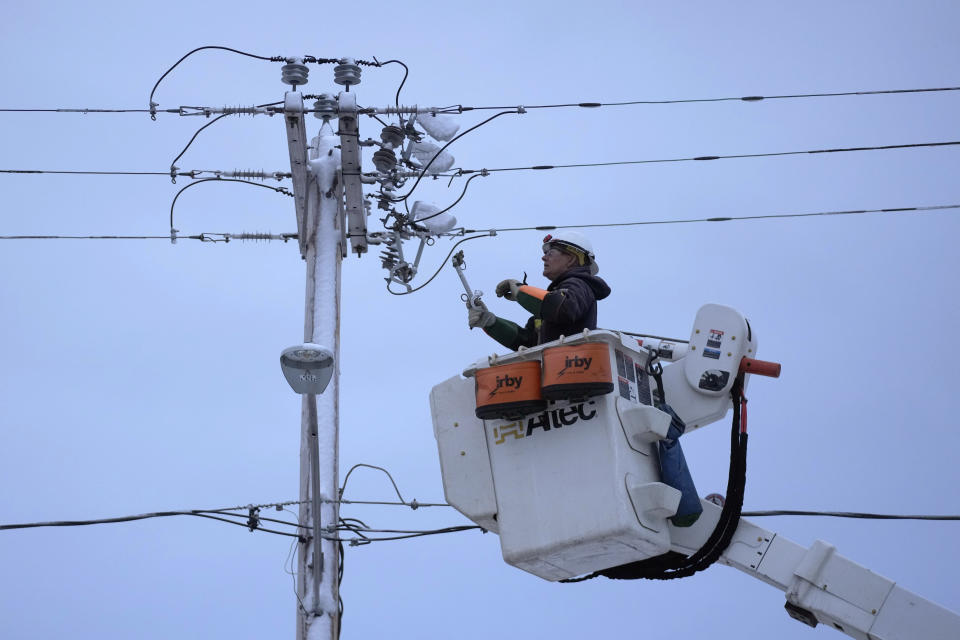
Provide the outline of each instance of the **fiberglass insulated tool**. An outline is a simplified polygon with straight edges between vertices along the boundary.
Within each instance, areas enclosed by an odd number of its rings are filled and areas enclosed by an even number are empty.
[[[464,287],[465,293],[461,295],[461,299],[471,307],[476,308],[481,304],[480,299],[484,293],[479,290],[475,290],[471,288],[463,272],[465,268],[464,256],[463,249],[454,255],[452,259],[452,264],[456,271]]]

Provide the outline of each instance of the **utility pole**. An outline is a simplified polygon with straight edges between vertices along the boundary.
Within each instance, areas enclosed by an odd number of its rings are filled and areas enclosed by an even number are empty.
[[[303,97],[296,87],[307,82],[307,67],[294,58],[283,67],[283,81],[293,87],[285,94],[284,113],[291,166],[300,250],[306,266],[304,345],[287,349],[280,360],[290,383],[302,396],[301,421],[299,522],[302,526],[297,565],[297,640],[336,639],[339,635],[339,546],[335,538],[339,522],[338,459],[341,266],[346,250],[348,224],[353,250],[359,255],[367,251],[366,217],[361,188],[356,99],[348,87],[359,82],[361,69],[350,59],[343,59],[335,69],[335,82],[348,88],[335,99],[329,94],[321,95],[313,110],[325,123],[308,148]],[[331,118],[337,117],[340,131],[323,133]]]
[[[334,185],[338,167],[333,162],[319,163],[316,175],[308,169],[303,96],[295,86],[306,82],[306,67],[294,61],[284,67],[284,80],[295,89],[285,94],[284,113],[293,178],[300,250],[306,265],[304,343],[324,346],[333,357],[331,382],[320,394],[306,393],[302,394],[300,461],[300,496],[299,521],[302,526],[301,533],[308,532],[298,546],[296,640],[337,639],[339,626],[338,544],[323,537],[323,527],[338,524],[338,473],[340,272],[342,255],[338,190]],[[318,159],[323,141],[318,135],[311,146],[311,159]]]
[[[298,594],[297,639],[302,640],[324,638],[337,639],[339,625],[338,544],[323,537],[323,527],[335,527],[338,523],[338,476],[340,285],[342,250],[341,242],[342,234],[338,190],[332,183],[336,174],[333,166],[327,166],[308,181],[305,220],[306,276],[304,342],[326,346],[334,355],[332,380],[321,395],[305,394],[302,398],[300,468],[300,523],[310,523],[311,539],[299,545],[297,590]],[[323,150],[323,140],[319,135],[314,141],[310,155],[315,159]],[[324,191],[324,181],[330,186]]]
[[[368,251],[368,244],[386,244],[381,260],[390,273],[388,280],[408,286],[417,269],[402,259],[403,231],[397,227],[389,238],[382,234],[367,235],[368,205],[363,197],[363,183],[381,183],[380,207],[388,209],[400,174],[394,149],[402,149],[407,134],[401,127],[385,125],[380,142],[369,140],[360,143],[358,123],[361,110],[350,87],[361,82],[361,68],[352,58],[342,58],[334,69],[334,82],[346,88],[336,96],[321,93],[310,111],[323,120],[320,132],[308,147],[303,96],[296,88],[307,83],[308,70],[301,59],[290,58],[284,66],[282,80],[293,88],[285,94],[284,113],[292,177],[300,253],[306,264],[304,344],[287,348],[281,355],[281,367],[292,388],[302,396],[300,463],[300,509],[301,541],[298,548],[297,575],[297,640],[335,640],[339,635],[339,545],[336,539],[339,525],[339,481],[338,458],[341,264],[348,247],[359,257]],[[361,146],[381,146],[373,158],[378,171],[371,175],[362,173]],[[377,112],[412,115],[410,126],[418,114],[432,114],[438,109],[395,106]],[[417,264],[430,233],[418,228],[407,236],[416,235],[420,240]],[[457,128],[444,127],[443,141],[451,139]],[[336,117],[338,128],[334,134],[328,123]],[[413,174],[422,177],[425,169]]]

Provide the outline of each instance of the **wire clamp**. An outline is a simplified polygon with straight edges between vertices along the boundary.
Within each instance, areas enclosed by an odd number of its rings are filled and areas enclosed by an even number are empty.
[[[260,523],[259,511],[259,507],[250,506],[248,509],[248,518],[247,523],[248,529],[252,532],[257,529]]]

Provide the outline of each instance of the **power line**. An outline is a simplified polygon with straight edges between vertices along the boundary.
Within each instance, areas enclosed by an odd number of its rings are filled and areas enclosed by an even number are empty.
[[[941,142],[911,143],[902,144],[805,150],[746,154],[714,155],[674,158],[546,165],[535,165],[518,167],[471,169],[459,169],[449,177],[457,177],[470,174],[535,170],[547,170],[565,168],[577,168],[701,161],[728,159],[757,158],[817,154],[905,149],[910,148],[930,148],[960,145],[960,141],[945,141]],[[19,169],[0,169],[0,173],[21,174],[59,174],[82,175],[155,175],[171,176],[170,172],[89,171],[74,171]],[[426,172],[426,166],[421,172],[413,188],[404,196],[393,199],[398,202],[409,197]],[[493,117],[463,132],[445,145],[441,151],[463,135],[493,119]],[[494,117],[517,112],[502,112]],[[187,172],[176,175],[191,175]],[[439,151],[430,162],[438,156]]]
[[[155,107],[160,106],[153,101],[154,95],[161,82],[180,64],[190,56],[200,51],[207,50],[222,50],[260,60],[272,62],[286,62],[289,58],[285,56],[263,56],[250,53],[228,47],[215,45],[208,45],[196,48],[187,53],[162,74],[153,87],[150,93],[149,99],[151,118],[155,120]],[[305,56],[301,59],[305,62],[326,63],[335,62],[335,59],[322,59],[311,56]]]
[[[281,180],[290,177],[290,173],[281,171],[269,172],[261,170],[224,170],[194,169],[187,171],[180,171],[173,167],[174,170],[165,172],[127,171],[60,170],[14,169],[0,169],[0,173],[17,174],[89,175],[148,176],[185,177],[196,179],[206,174],[210,174],[214,177],[223,177],[252,178],[265,180],[270,179]]]
[[[357,500],[342,499],[338,500],[322,500],[322,502],[328,503],[349,504],[370,505],[405,506],[415,510],[422,507],[451,507],[446,503],[425,503],[419,502],[415,499],[408,502],[402,501],[385,501]]]
[[[366,529],[355,527],[338,527],[335,532],[352,531],[357,533],[362,537],[356,538],[344,538],[337,535],[324,535],[323,538],[340,542],[347,542],[352,546],[358,546],[368,544],[372,542],[402,540],[420,537],[476,530],[486,533],[488,530],[476,525],[464,525],[432,530],[417,531],[394,536],[368,537],[362,533]]]
[[[743,516],[757,517],[778,516],[798,516],[829,517],[884,520],[915,520],[938,521],[960,521],[960,515],[911,515],[846,512],[787,510],[768,510],[764,511],[741,512]]]
[[[177,167],[175,167],[175,163],[182,158],[182,157],[197,138],[201,132],[230,114],[224,114],[215,118],[202,126],[196,131],[183,149],[174,159],[171,163],[170,172],[171,178],[175,183],[175,178],[177,174]],[[257,109],[269,106],[277,103],[266,103],[257,105],[253,108]]]
[[[492,230],[488,232],[480,232],[476,235],[468,236],[460,240],[453,245],[447,255],[433,274],[423,284],[404,292],[393,291],[390,287],[391,281],[388,280],[386,286],[388,293],[398,296],[409,295],[422,289],[431,283],[441,272],[447,263],[457,246],[467,241],[480,238],[493,236],[497,233]]]
[[[297,233],[276,234],[252,232],[228,233],[219,233],[205,232],[198,235],[182,235],[149,236],[115,235],[14,235],[0,236],[0,240],[137,240],[196,240],[209,243],[228,243],[232,241],[273,241],[278,240],[286,242],[298,237]]]
[[[879,213],[913,213],[917,212],[956,209],[960,208],[960,204],[940,205],[871,209],[824,211],[819,212],[799,213],[766,214],[762,215],[699,218],[672,220],[658,220],[636,221],[613,223],[593,223],[573,225],[547,225],[505,228],[481,229],[464,229],[462,233],[483,233],[494,234],[502,232],[535,230],[540,231],[548,231],[560,229],[585,228],[603,228],[674,224],[682,224],[710,222],[743,221],[769,219],[802,218],[821,216],[832,216]]]
[[[294,197],[293,193],[283,187],[276,187],[246,180],[215,177],[217,178],[207,178],[194,181],[180,189],[174,197],[171,203],[169,218],[171,239],[175,239],[177,231],[174,227],[174,211],[177,201],[182,194],[187,190],[198,185],[211,182],[226,183],[234,183],[245,184],[271,190],[290,197]]]
[[[339,490],[338,495],[339,499],[335,500],[327,499],[320,499],[325,503],[349,504],[386,505],[400,505],[409,507],[414,510],[422,507],[451,506],[445,503],[421,503],[414,499],[410,501],[406,501],[403,497],[396,482],[388,470],[382,467],[365,463],[357,463],[350,468],[344,478],[342,485]],[[359,468],[368,468],[374,470],[380,471],[387,476],[399,500],[400,501],[370,501],[352,500],[342,499],[350,477],[353,472]]]
[[[906,144],[837,148],[746,154],[716,155],[707,155],[691,157],[585,163],[546,165],[536,165],[520,167],[496,168],[492,169],[460,170],[460,175],[485,172],[501,172],[535,170],[545,170],[565,168],[601,167],[610,166],[685,162],[731,159],[773,157],[814,154],[888,150],[928,147],[939,147],[960,145],[960,141],[949,141],[945,142],[913,143]]]
[[[84,526],[119,523],[158,518],[178,516],[203,517],[270,533],[299,537],[295,534],[262,528],[256,523],[262,520],[301,529],[310,529],[305,525],[288,521],[260,516],[259,509],[274,508],[281,510],[283,506],[299,504],[303,501],[287,501],[283,502],[230,507],[217,509],[202,509],[163,511],[107,518],[0,524],[0,531],[35,528]],[[745,511],[741,515],[751,517],[794,516],[851,518],[856,519],[944,521],[960,521],[960,515],[946,514],[886,514],[863,512],[796,510],[767,510]],[[371,541],[390,540],[463,531],[484,528],[477,526],[457,526],[428,530],[373,529],[367,526],[341,525],[329,531],[348,531],[371,533],[396,533],[405,535],[388,538],[370,538]],[[339,500],[344,503],[410,506],[417,502],[357,501]],[[421,503],[417,506],[453,506],[446,503]],[[247,518],[246,522],[227,519],[231,518]],[[231,511],[246,511],[247,515],[235,513]]]
[[[880,213],[910,213],[954,209],[960,209],[960,204],[940,205],[872,209],[843,210],[801,213],[766,214],[765,215],[698,218],[693,219],[637,221],[614,223],[600,223],[573,225],[547,225],[505,228],[495,228],[478,230],[464,229],[461,233],[468,234],[480,233],[475,238],[492,236],[502,232],[521,231],[546,231],[575,228],[601,228],[712,222],[743,221],[770,219],[804,218],[822,216],[833,216]],[[208,242],[229,242],[233,240],[247,240],[264,241],[281,240],[286,241],[297,238],[296,233],[276,234],[252,233],[204,233],[197,235],[183,236],[177,235],[176,240],[187,239]],[[9,235],[0,236],[0,240],[48,240],[59,239],[84,240],[170,240],[170,236],[138,236],[104,235],[75,236],[67,235]],[[408,292],[390,292],[396,295],[406,295],[426,286],[426,283]],[[682,342],[687,341],[657,336],[648,336],[644,334],[630,334]],[[433,278],[441,271],[447,260],[445,260]],[[343,499],[344,504],[351,502]]]
[[[0,173],[19,174],[46,174],[69,175],[131,175],[170,176],[170,172],[146,172],[124,171],[93,171],[71,170],[42,170],[20,169],[0,169]]]
[[[261,527],[253,520],[256,507],[241,507],[249,510],[250,515],[246,516],[239,514],[227,513],[234,509],[192,510],[165,511],[98,519],[53,521],[9,524],[0,524],[0,531],[7,530],[53,527],[69,527],[119,523],[156,518],[179,516],[190,516],[211,519],[239,526],[247,527],[252,531],[256,530],[291,537],[301,537],[297,534],[269,529]],[[296,527],[301,527],[301,525],[280,520],[270,519],[271,521],[285,524]],[[221,516],[228,516],[238,518],[247,517],[248,521],[244,522],[233,520]]]
[[[682,99],[667,99],[601,102],[581,102],[534,105],[522,105],[526,109],[583,108],[593,108],[611,106],[656,105],[723,102],[758,102],[766,100],[798,99],[809,98],[891,95],[959,91],[960,87],[929,88],[879,90],[788,94],[764,96],[760,95],[729,97]],[[99,108],[0,108],[0,112],[75,113],[149,113],[154,112],[179,113],[180,109],[151,110],[147,109]],[[459,111],[512,109],[520,105],[510,106],[468,106],[456,105]],[[398,89],[396,102],[399,107],[399,93],[405,82],[409,69],[398,60],[379,62],[380,66],[393,63],[402,64],[405,69],[404,79]],[[275,57],[268,58],[255,56],[261,59],[276,61]]]
[[[151,109],[134,109],[112,108],[0,108],[0,113],[18,112],[41,113],[80,113],[84,114],[91,113],[150,113]],[[179,113],[179,109],[165,109],[164,112],[171,113]]]
[[[81,240],[151,240],[160,239],[170,241],[170,236],[137,236],[103,235],[99,236],[91,235],[87,236],[71,235],[11,235],[7,236],[0,236],[0,240],[49,240],[58,239]],[[200,240],[203,236],[177,236],[177,239],[195,239]]]
[[[864,512],[800,510],[779,509],[781,510],[765,510],[743,511],[741,515],[752,517],[793,516],[826,517],[885,520],[914,520],[937,521],[960,521],[960,515],[900,514],[884,514]],[[448,503],[418,503],[414,500],[411,504],[407,502],[344,500],[338,500],[343,504],[355,504],[401,506],[411,507],[414,503],[418,507],[453,507]],[[387,531],[366,528],[361,530],[370,532]]]
[[[381,66],[389,64],[397,64],[403,67],[404,71],[404,74],[395,95],[395,104],[398,109],[400,108],[399,101],[400,93],[409,75],[409,69],[407,65],[401,61],[396,59],[393,59],[382,62],[378,61],[374,55],[375,66]]]
[[[758,95],[748,96],[709,98],[644,100],[613,102],[583,102],[536,105],[522,105],[526,109],[544,109],[577,107],[586,108],[593,108],[609,106],[656,105],[691,103],[704,103],[733,101],[744,102],[757,102],[765,100],[809,98],[852,96],[864,96],[938,92],[959,91],[960,87],[944,87],[938,88],[903,89],[796,94],[791,94],[764,96]],[[461,111],[480,110],[493,110],[515,108],[511,106],[496,106],[466,107],[460,106]]]
[[[516,108],[518,109],[502,111],[461,132],[444,144],[422,168],[413,185],[406,195],[390,198],[390,202],[405,202],[413,193],[427,172],[429,168],[442,153],[455,142],[467,134],[475,130],[504,115],[513,114],[524,114],[523,108]],[[468,173],[477,173],[475,170]]]

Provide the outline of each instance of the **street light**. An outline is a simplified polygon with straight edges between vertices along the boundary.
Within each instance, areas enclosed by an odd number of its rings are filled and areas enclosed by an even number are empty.
[[[287,381],[295,392],[299,394],[321,394],[327,387],[333,374],[335,364],[333,352],[326,347],[312,343],[306,343],[285,348],[281,354],[280,361],[282,371]]]

